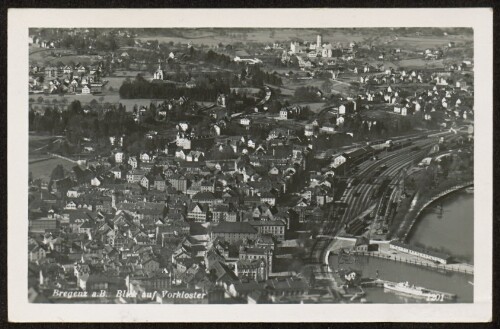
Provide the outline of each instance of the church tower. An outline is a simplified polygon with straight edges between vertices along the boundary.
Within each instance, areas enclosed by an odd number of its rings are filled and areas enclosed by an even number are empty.
[[[153,75],[153,80],[164,80],[164,75],[163,71],[161,67],[161,61],[159,58],[158,63],[158,68],[154,74]]]

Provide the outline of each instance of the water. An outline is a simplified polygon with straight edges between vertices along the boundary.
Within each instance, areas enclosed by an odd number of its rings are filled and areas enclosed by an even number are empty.
[[[459,191],[448,195],[430,205],[422,214],[418,220],[409,240],[409,244],[420,244],[426,247],[433,248],[443,251],[462,261],[473,264],[474,258],[474,245],[473,236],[474,222],[473,218],[474,198],[474,194],[463,191]],[[442,212],[440,210],[442,204]]]
[[[363,277],[367,277],[376,278],[378,272],[380,279],[396,282],[408,281],[411,284],[444,292],[453,293],[457,295],[456,303],[466,303],[473,302],[473,286],[468,282],[473,280],[473,276],[459,273],[449,272],[445,273],[423,267],[388,260],[374,257],[358,256],[357,261],[347,265],[338,265],[337,256],[330,256],[330,267],[334,270],[341,268],[361,270]],[[416,298],[388,291],[380,287],[365,288],[367,301],[374,303],[427,303],[426,299]]]
[[[473,227],[474,223],[473,216],[473,194],[460,191],[442,198],[433,204],[425,211],[417,222],[409,241],[412,244],[419,244],[444,251],[458,259],[473,263]],[[419,266],[372,257],[358,257],[354,263],[339,265],[337,256],[332,256],[329,261],[332,269],[339,269],[339,267],[361,270],[363,277],[376,277],[378,272],[378,278],[396,282],[407,281],[412,284],[444,292],[457,294],[456,302],[461,303],[473,302],[473,286],[468,282],[473,282],[473,276],[461,273],[449,272],[445,273]],[[365,288],[367,301],[375,303],[427,303],[426,299],[421,299],[386,291],[382,288]],[[442,214],[439,208],[442,204]]]

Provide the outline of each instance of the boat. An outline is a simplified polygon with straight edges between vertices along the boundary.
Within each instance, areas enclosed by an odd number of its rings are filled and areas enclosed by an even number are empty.
[[[465,191],[468,193],[474,193],[474,186],[470,186],[470,187],[465,188]]]
[[[401,282],[397,283],[389,282],[385,282],[383,286],[386,289],[410,295],[412,296],[425,298],[430,299],[435,299],[440,298],[437,293],[428,289],[422,287],[411,285],[407,282]]]

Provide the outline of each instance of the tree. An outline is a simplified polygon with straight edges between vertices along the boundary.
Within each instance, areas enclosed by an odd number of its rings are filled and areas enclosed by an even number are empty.
[[[74,114],[78,114],[82,113],[82,108],[81,104],[79,100],[75,100],[71,102],[68,108],[69,111]]]
[[[64,169],[62,165],[60,164],[58,164],[53,170],[51,174],[51,181],[58,180],[64,178]]]

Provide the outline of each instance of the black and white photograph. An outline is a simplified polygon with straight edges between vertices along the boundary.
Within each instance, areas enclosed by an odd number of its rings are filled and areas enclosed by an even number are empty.
[[[162,304],[165,310],[182,305],[186,312],[200,304],[252,310],[256,303],[269,312],[277,305],[348,307],[354,312],[360,304],[384,305],[388,317],[400,304],[423,305],[433,313],[440,307],[476,306],[478,302],[491,303],[491,272],[491,259],[481,249],[491,247],[491,182],[479,185],[476,169],[490,181],[491,150],[477,140],[489,139],[492,108],[491,91],[478,90],[479,71],[478,28],[452,20],[450,25],[393,24],[379,16],[375,27],[365,26],[360,18],[348,25],[297,24],[284,26],[213,24],[216,16],[196,26],[160,22],[144,27],[135,20],[106,24],[68,26],[68,22],[27,25],[17,42],[25,52],[16,97],[22,103],[12,111],[22,112],[22,123],[11,133],[21,137],[23,153],[15,179],[9,175],[9,185],[25,195],[15,203],[15,224],[9,215],[9,238],[24,251],[12,251],[24,270],[9,278],[25,289],[14,297],[33,308],[58,304],[63,319],[64,308],[117,303],[124,312],[134,305]],[[23,226],[13,233],[10,229],[21,221]],[[477,281],[484,296],[478,300]],[[285,18],[299,17],[282,11]],[[247,11],[254,18],[260,10]],[[491,88],[492,81],[479,81]]]

